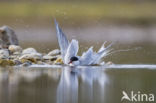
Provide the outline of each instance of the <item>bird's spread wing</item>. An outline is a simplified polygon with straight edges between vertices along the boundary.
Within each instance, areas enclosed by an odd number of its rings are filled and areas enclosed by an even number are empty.
[[[104,50],[105,49],[105,45],[107,42],[106,40],[98,51],[98,53]]]
[[[108,54],[112,49],[109,48],[114,44],[112,43],[106,47],[104,46],[105,42],[96,54],[95,52],[94,59],[92,62],[92,64],[98,64],[100,62],[101,58],[102,58],[108,55]]]
[[[109,55],[107,54],[111,51],[110,47],[113,45],[111,43],[110,45],[106,47],[104,46],[106,42],[104,42],[104,43],[101,47],[97,53],[93,52],[93,47],[89,48],[87,52],[83,53],[83,54],[80,59],[81,66],[82,65],[91,65],[98,64],[100,62],[101,58],[104,58],[102,57]]]
[[[78,42],[78,41],[73,39],[69,45],[67,49],[67,51],[65,55],[65,64],[68,64],[70,60],[70,58],[77,55],[79,47]]]
[[[85,52],[84,52],[80,58],[80,64],[83,65],[90,65],[94,57],[93,47],[91,47]]]
[[[68,42],[67,38],[64,33],[63,33],[56,20],[55,19],[55,24],[57,37],[59,44],[59,48],[60,46],[61,54],[64,62],[64,59],[67,49],[69,45],[69,40]]]

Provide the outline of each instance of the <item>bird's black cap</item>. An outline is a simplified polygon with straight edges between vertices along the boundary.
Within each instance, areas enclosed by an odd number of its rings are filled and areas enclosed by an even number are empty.
[[[71,61],[77,61],[78,59],[78,58],[74,56],[75,57],[71,57],[70,60]]]

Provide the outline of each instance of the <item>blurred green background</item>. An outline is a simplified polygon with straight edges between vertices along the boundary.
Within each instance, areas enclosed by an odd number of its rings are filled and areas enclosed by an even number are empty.
[[[0,0],[0,18],[2,19],[12,21],[9,19],[20,19],[18,18],[32,22],[32,21],[36,21],[36,19],[41,20],[49,19],[50,20],[54,17],[62,20],[63,21],[67,19],[74,20],[78,22],[78,23],[85,22],[100,20],[107,22],[127,23],[144,24],[152,24],[156,22],[156,16],[155,12],[156,8],[156,2],[153,1],[155,0],[95,0],[81,0],[77,1],[71,0],[44,0]]]

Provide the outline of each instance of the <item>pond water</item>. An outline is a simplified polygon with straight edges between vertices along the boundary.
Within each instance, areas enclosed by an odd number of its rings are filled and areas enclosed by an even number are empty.
[[[156,65],[127,65],[119,65],[103,66],[99,67],[95,66],[81,67],[56,66],[49,66],[51,65],[43,66],[39,66],[35,65],[30,67],[21,68],[17,67],[0,68],[0,103],[121,103],[121,98],[123,96],[122,92],[124,91],[129,94],[133,91],[137,94],[138,92],[142,93],[151,94],[149,93],[156,94],[156,81],[155,77],[156,73]],[[123,101],[128,102],[127,99]]]

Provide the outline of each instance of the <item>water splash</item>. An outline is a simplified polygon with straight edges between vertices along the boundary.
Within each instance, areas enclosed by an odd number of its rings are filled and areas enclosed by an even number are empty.
[[[76,66],[72,68],[83,69],[87,68],[94,69],[105,69],[109,68],[116,69],[139,69],[137,68],[142,69],[156,69],[156,64],[113,64],[111,65],[96,66]],[[65,67],[71,68],[69,66],[55,65],[32,65],[29,67],[26,68],[37,68],[35,69],[42,68],[52,68],[56,69],[57,67],[59,69]]]
[[[111,55],[115,53],[122,52],[127,52],[137,50],[141,50],[143,48],[141,47],[135,47],[137,48],[127,49],[122,49],[114,51],[113,52],[113,48],[110,52],[111,53],[106,54],[108,55],[106,56]]]

